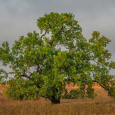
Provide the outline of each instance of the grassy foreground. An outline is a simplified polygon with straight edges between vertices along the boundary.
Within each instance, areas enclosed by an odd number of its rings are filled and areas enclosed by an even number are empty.
[[[78,99],[72,99],[76,101],[71,102],[67,102],[63,99],[61,99],[65,101],[64,103],[52,105],[49,100],[45,102],[46,101],[42,102],[42,103],[37,100],[38,101],[32,101],[34,100],[24,102],[14,101],[5,99],[3,96],[3,99],[1,94],[0,101],[0,115],[115,115],[115,103],[114,99],[113,101],[106,102],[97,101],[93,102],[89,101],[85,102],[77,102],[77,100]],[[71,99],[67,100],[69,101]]]
[[[111,114],[115,114],[115,107],[112,106],[112,104],[108,105],[104,104],[106,103],[102,103],[98,104],[100,103],[90,104],[91,103],[79,104],[81,103],[75,104],[76,103],[72,104],[71,103],[69,104],[60,104],[56,105],[46,104],[39,104],[22,103],[24,104],[20,104],[16,105],[17,104],[11,105],[7,105],[1,104],[0,107],[0,115],[94,115],[92,114],[100,115],[100,114],[104,115]]]
[[[115,100],[114,98],[110,98],[107,96],[107,92],[102,89],[103,88],[98,87],[98,85],[96,85],[94,86],[95,92],[96,92],[98,96],[94,99],[86,99],[88,98],[82,99],[61,99],[60,102],[62,103],[58,104],[52,105],[50,101],[48,100],[43,99],[45,98],[40,98],[40,100],[35,100],[37,101],[32,100],[16,101],[18,100],[7,99],[4,97],[2,93],[0,93],[0,115],[115,115]],[[69,90],[73,89],[71,88],[68,86],[69,87],[65,87]],[[4,90],[1,88],[0,86],[0,90]],[[75,88],[74,86],[73,88]]]

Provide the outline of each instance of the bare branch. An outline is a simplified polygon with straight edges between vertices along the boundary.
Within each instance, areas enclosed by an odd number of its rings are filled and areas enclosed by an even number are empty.
[[[29,77],[33,74],[31,73],[29,76],[24,73],[24,74],[21,75],[21,77],[25,77],[29,79],[30,81],[31,77]]]
[[[46,35],[47,30],[45,30],[45,34],[44,34],[39,38],[43,39],[41,38]]]
[[[37,72],[40,74],[42,74],[42,68],[41,70],[40,66],[37,67]]]

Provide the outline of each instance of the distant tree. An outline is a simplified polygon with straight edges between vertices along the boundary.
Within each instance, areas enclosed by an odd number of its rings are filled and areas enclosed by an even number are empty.
[[[76,20],[74,20],[74,15],[66,13],[62,13],[60,14],[51,12],[50,14],[45,14],[44,17],[40,17],[37,21],[37,25],[40,29],[42,34],[45,29],[45,33],[40,38],[39,33],[34,32],[29,34],[28,32],[27,37],[21,36],[18,41],[16,41],[12,48],[12,53],[9,49],[8,42],[4,42],[0,48],[0,59],[3,63],[4,66],[11,63],[10,67],[14,71],[9,73],[10,74],[15,73],[14,78],[10,78],[7,82],[2,79],[4,78],[8,78],[8,74],[7,72],[2,69],[0,71],[1,74],[6,73],[0,76],[0,82],[3,84],[9,84],[9,86],[4,93],[10,98],[17,100],[23,100],[24,98],[28,100],[31,99],[38,99],[39,97],[43,97],[50,100],[54,104],[60,103],[60,98],[62,97],[63,99],[68,98],[77,98],[79,97],[84,98],[85,89],[85,85],[88,85],[87,92],[87,97],[94,98],[96,95],[92,86],[94,83],[94,81],[96,82],[106,90],[107,90],[109,95],[115,97],[115,85],[111,75],[109,75],[109,71],[112,68],[115,69],[115,62],[111,61],[110,63],[105,60],[111,58],[111,53],[108,53],[108,50],[103,48],[111,41],[104,36],[100,37],[100,33],[96,31],[93,32],[92,37],[87,44],[87,39],[83,37],[81,28]],[[72,82],[80,87],[76,90],[72,90],[69,95],[65,87],[66,83],[70,83]],[[61,51],[61,49],[56,49],[55,47],[57,44],[66,46],[65,47],[69,51]],[[27,73],[28,69],[35,66],[37,70],[32,73],[31,71],[29,76]],[[51,39],[45,37],[46,33],[50,32],[52,33]],[[91,64],[90,61],[93,60],[97,64]],[[94,80],[91,77],[90,72],[93,72],[93,76]],[[65,92],[64,96],[62,96],[62,92]],[[105,68],[109,66],[109,70]],[[68,79],[64,79],[67,75]],[[23,80],[23,77],[28,78]]]

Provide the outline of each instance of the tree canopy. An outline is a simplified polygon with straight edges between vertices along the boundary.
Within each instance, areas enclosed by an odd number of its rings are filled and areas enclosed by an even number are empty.
[[[85,94],[85,85],[88,85],[86,96],[93,99],[96,95],[92,86],[96,82],[103,88],[108,91],[109,96],[115,97],[115,86],[113,78],[109,73],[109,71],[111,68],[115,69],[115,62],[111,61],[112,62],[106,62],[111,58],[111,54],[108,50],[104,48],[109,44],[110,40],[104,36],[100,36],[100,34],[97,30],[92,33],[92,37],[87,43],[87,39],[83,37],[82,33],[82,29],[78,23],[78,21],[74,20],[75,16],[71,13],[62,13],[60,14],[52,12],[49,14],[45,14],[44,17],[40,17],[37,21],[37,25],[40,30],[41,36],[34,30],[33,33],[29,32],[26,37],[23,36],[19,37],[19,40],[14,42],[11,53],[10,51],[8,41],[4,42],[0,48],[0,59],[3,63],[3,67],[10,63],[10,67],[14,71],[8,73],[4,70],[0,68],[0,74],[4,73],[5,75],[0,75],[0,84],[9,84],[10,86],[6,89],[5,93],[9,98],[13,98],[14,100],[18,100],[29,99],[38,99],[39,97],[43,97],[50,100],[53,104],[60,103],[60,98],[62,97],[64,99],[77,98],[79,97],[84,98]],[[70,83],[71,81],[79,86],[77,90],[73,90],[68,94],[65,88],[66,83]],[[64,46],[69,51],[61,51],[60,47],[57,49],[54,47],[58,44]],[[30,72],[30,75],[27,75],[29,68],[35,66],[37,71]],[[4,81],[3,78],[9,78],[8,74],[12,74],[15,73],[14,78],[10,78],[8,81]],[[52,34],[50,39],[44,36],[51,31]],[[92,60],[97,64],[91,64],[90,62]],[[62,92],[65,92],[64,96],[61,97]],[[92,71],[94,80],[91,77],[91,73]],[[68,79],[64,79],[67,75]],[[45,30],[44,34],[41,33]],[[23,79],[24,76],[27,79]],[[109,67],[109,69],[106,68]]]

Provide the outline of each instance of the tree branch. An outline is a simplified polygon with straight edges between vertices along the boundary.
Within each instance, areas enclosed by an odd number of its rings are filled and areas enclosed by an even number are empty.
[[[42,68],[41,70],[40,66],[37,67],[37,72],[40,74],[42,74]]]
[[[30,81],[31,77],[29,77],[33,74],[31,73],[29,76],[24,73],[20,76],[23,77],[25,77],[29,79]]]
[[[47,30],[45,30],[45,34],[44,34],[39,38],[43,39],[41,38],[46,35]]]

